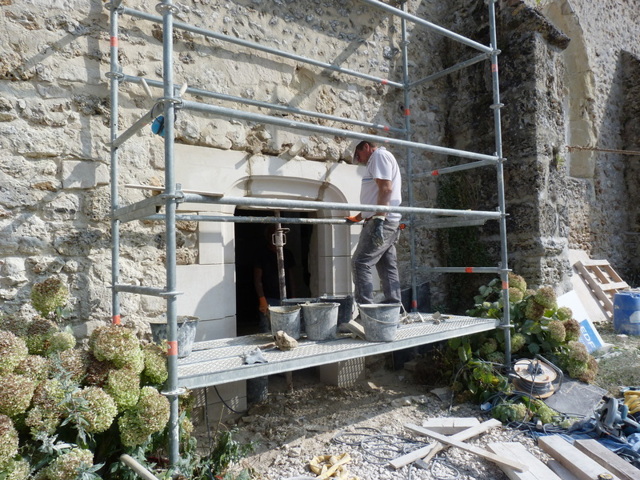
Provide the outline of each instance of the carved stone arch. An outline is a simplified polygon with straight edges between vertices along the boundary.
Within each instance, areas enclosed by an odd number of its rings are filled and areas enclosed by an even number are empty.
[[[594,76],[589,64],[589,59],[582,28],[579,18],[575,13],[569,0],[546,3],[544,12],[551,22],[563,31],[571,40],[562,54],[564,59],[565,73],[564,83],[565,87],[564,105],[565,119],[565,134],[567,146],[594,148],[597,142],[596,127],[594,123],[594,111],[595,93]],[[594,152],[590,150],[574,150],[566,152],[570,176],[578,178],[592,179],[594,175],[596,157]]]

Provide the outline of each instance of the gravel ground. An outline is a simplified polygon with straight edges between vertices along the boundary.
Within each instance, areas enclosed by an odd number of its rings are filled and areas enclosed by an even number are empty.
[[[351,461],[345,466],[349,474],[346,479],[372,480],[419,479],[503,480],[508,478],[495,464],[456,448],[450,448],[438,454],[426,470],[412,465],[396,470],[388,465],[388,461],[427,443],[427,438],[414,435],[403,427],[408,423],[422,425],[423,421],[436,417],[474,417],[481,421],[486,420],[478,406],[470,404],[452,405],[430,392],[427,387],[415,384],[407,370],[393,371],[381,367],[379,363],[369,364],[366,379],[349,388],[339,388],[321,384],[313,369],[293,373],[293,390],[287,389],[284,377],[274,376],[269,379],[269,395],[266,402],[256,405],[234,423],[239,428],[233,438],[242,443],[254,442],[255,449],[252,455],[244,459],[241,466],[251,468],[260,480],[280,480],[318,478],[309,470],[309,463],[315,456],[349,454]],[[483,446],[490,442],[509,441],[522,443],[531,453],[544,460],[548,458],[535,444],[533,440],[517,430],[499,427],[466,442],[473,445]]]

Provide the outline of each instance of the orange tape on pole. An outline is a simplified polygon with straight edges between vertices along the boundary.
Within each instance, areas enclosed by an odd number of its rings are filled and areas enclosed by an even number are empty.
[[[178,342],[176,341],[169,341],[168,344],[168,348],[167,355],[170,356],[177,356],[178,354]]]
[[[465,273],[473,273],[473,267],[465,267]]]
[[[418,303],[417,305],[417,300],[412,300],[411,304],[411,308],[417,310],[417,309]]]
[[[113,315],[112,318],[112,323],[116,325],[120,325],[121,323],[121,316],[119,315]]]
[[[118,47],[118,37],[112,36],[114,37],[110,37],[110,46],[113,47]]]
[[[508,281],[503,281],[502,284],[502,289],[504,290],[508,290],[509,288],[509,286]]]

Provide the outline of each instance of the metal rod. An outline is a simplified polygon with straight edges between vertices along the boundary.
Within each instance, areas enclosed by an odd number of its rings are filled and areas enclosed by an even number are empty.
[[[126,454],[122,454],[120,457],[120,461],[131,468],[136,474],[144,480],[159,480],[159,479],[132,457]]]
[[[397,16],[405,19],[434,31],[444,36],[471,47],[484,52],[491,53],[491,48],[474,41],[420,18],[410,14],[406,13],[401,10],[376,0],[359,0],[361,1],[375,7],[389,12]]]
[[[181,292],[171,292],[163,288],[143,286],[132,285],[122,284],[117,284],[113,286],[113,289],[119,292],[123,292],[139,294],[161,297],[165,297],[169,295],[174,295],[181,294]]]
[[[426,267],[417,267],[418,271],[430,272],[445,273],[471,273],[475,274],[479,273],[483,274],[490,273],[500,273],[501,269],[498,267]]]
[[[119,99],[119,81],[118,74],[120,70],[118,58],[118,47],[119,15],[118,10],[121,0],[116,0],[111,4],[110,19],[110,138],[112,143],[117,137],[118,133]],[[120,222],[112,215],[111,222],[111,285],[115,285],[119,282],[120,234]],[[119,172],[118,149],[112,144],[110,151],[110,187],[111,213],[117,211],[119,207],[119,197],[118,186]],[[119,324],[121,319],[119,294],[116,289],[112,289],[112,323]]]
[[[188,101],[182,101],[180,107],[185,109],[250,121],[281,126],[285,128],[310,131],[320,133],[394,145],[410,147],[435,153],[479,160],[497,160],[494,156],[419,143],[367,134],[341,129],[317,125],[254,113],[241,111],[223,107]]]
[[[408,47],[409,43],[407,35],[407,20],[401,17],[402,37],[402,54],[403,82],[405,86],[403,90],[405,132],[406,130],[405,139],[411,141],[411,135],[410,108],[411,104],[408,85],[409,83],[409,70]],[[409,238],[411,299],[410,310],[417,311],[417,277],[415,271],[416,262],[417,262],[415,251],[416,241],[416,233],[414,225],[414,215],[412,212],[409,216]],[[414,205],[413,172],[413,153],[411,148],[406,148],[407,165],[406,170],[408,177],[406,180],[408,201],[409,205]],[[406,11],[407,5],[406,3],[402,5],[404,11]]]
[[[175,218],[179,221],[205,221],[233,223],[247,223],[270,224],[274,223],[291,224],[318,224],[341,225],[353,225],[353,223],[347,221],[343,218],[315,218],[293,217],[269,217],[235,216],[192,214],[181,214],[177,213]],[[164,215],[157,214],[144,218],[147,220],[164,220]],[[363,224],[361,222],[356,224]]]
[[[484,53],[477,56],[447,68],[441,71],[428,76],[421,79],[410,84],[409,87],[411,89],[422,84],[433,81],[460,70],[485,60],[489,59],[492,56],[488,53]]]
[[[174,163],[175,107],[174,101],[164,101],[164,140],[165,182],[166,248],[166,290],[173,293],[176,289],[176,222],[175,216],[176,208],[175,190],[176,188]],[[174,95],[173,42],[174,23],[173,14],[176,9],[171,0],[165,0],[155,8],[162,14],[163,38],[163,63],[164,99],[171,99]],[[176,295],[167,295],[166,299],[167,313],[167,324],[169,349],[167,357],[168,374],[167,387],[168,392],[178,392],[178,384],[177,361],[178,357],[177,318],[177,300]],[[176,467],[180,459],[179,450],[179,398],[177,394],[166,394],[170,404],[169,437],[169,459],[171,467]]]
[[[474,162],[461,165],[446,167],[437,169],[430,172],[426,172],[415,174],[415,178],[423,178],[431,176],[438,176],[444,174],[461,171],[478,168],[487,165],[496,165],[498,160],[481,160],[483,161]]]
[[[261,101],[249,99],[193,87],[187,87],[186,92],[194,95],[211,98],[264,108],[317,118],[340,122],[368,128],[397,133],[404,133],[403,129],[347,118],[335,116],[313,111],[300,109],[286,105],[279,105]],[[140,83],[144,80],[149,86],[160,87],[163,85],[161,81],[153,80],[135,76],[125,75],[122,81],[133,83]]]
[[[179,22],[174,22],[174,27],[178,29],[187,31],[207,37],[230,43],[285,58],[319,67],[327,70],[345,74],[377,83],[397,87],[404,87],[401,83],[396,82],[371,75],[365,74],[349,69],[343,68],[333,64],[319,61],[262,45],[211,31]],[[158,23],[162,22],[160,17],[125,7],[122,13],[135,17]]]
[[[500,160],[497,165],[498,202],[500,210],[503,214],[499,221],[501,252],[500,276],[502,281],[503,313],[502,325],[505,337],[505,364],[511,367],[511,329],[506,327],[511,325],[509,304],[508,261],[506,223],[506,207],[504,185],[504,177],[502,156],[501,107],[498,61],[498,57],[495,8],[495,0],[490,0],[488,4],[490,25],[490,32],[492,51],[491,68],[492,76],[494,131],[496,155]]]
[[[113,139],[111,143],[111,148],[116,148],[123,144],[127,140],[152,122],[158,114],[157,113],[157,107],[163,103],[163,100],[161,100],[157,103],[146,113],[132,125],[119,136]]]
[[[271,240],[276,248],[278,276],[280,299],[283,300],[287,298],[285,265],[284,258],[284,246],[286,243],[286,238],[285,234],[290,229],[283,229],[280,223],[278,221],[275,225],[275,232]],[[280,217],[280,212],[276,211],[276,217]]]
[[[184,201],[188,203],[193,202],[232,205],[239,205],[261,207],[267,207],[271,209],[300,208],[315,210],[323,209],[328,210],[377,211],[407,213],[424,213],[436,215],[469,218],[476,218],[499,219],[502,214],[497,211],[480,211],[445,209],[391,206],[352,204],[345,203],[266,198],[246,197],[210,197],[203,194],[184,194]]]

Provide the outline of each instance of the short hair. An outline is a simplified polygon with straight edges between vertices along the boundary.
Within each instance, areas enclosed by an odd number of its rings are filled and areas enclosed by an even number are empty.
[[[357,163],[357,152],[361,150],[365,145],[369,145],[371,148],[375,148],[375,144],[369,141],[363,140],[356,145],[352,159],[354,163]]]

